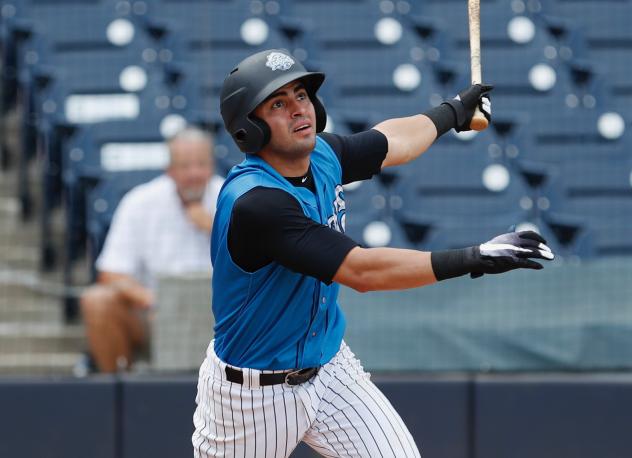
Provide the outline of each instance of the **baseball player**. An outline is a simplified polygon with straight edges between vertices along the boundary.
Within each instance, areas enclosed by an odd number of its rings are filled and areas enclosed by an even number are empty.
[[[195,457],[287,457],[301,440],[326,457],[419,457],[418,447],[403,422],[343,340],[345,317],[337,301],[339,283],[360,291],[412,288],[463,275],[496,274],[519,268],[542,269],[542,265],[532,259],[553,259],[544,239],[534,232],[506,233],[478,246],[430,253],[413,250],[362,247],[344,235],[346,213],[343,184],[370,178],[383,168],[407,163],[422,154],[437,138],[451,129],[466,130],[477,106],[490,118],[489,85],[475,85],[423,114],[381,122],[371,130],[349,136],[322,133],[326,120],[325,109],[315,94],[325,79],[324,73],[309,72],[293,57],[283,50],[269,50],[252,55],[238,64],[225,79],[221,94],[221,112],[225,126],[241,150],[247,153],[245,160],[231,170],[220,193],[211,240],[211,256],[214,267],[212,307],[216,322],[215,335],[200,369],[193,441]]]

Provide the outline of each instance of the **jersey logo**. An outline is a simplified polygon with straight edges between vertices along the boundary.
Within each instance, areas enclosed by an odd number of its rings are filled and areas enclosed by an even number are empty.
[[[334,214],[327,219],[328,226],[332,229],[345,234],[346,211],[346,207],[344,197],[344,190],[341,185],[337,185],[335,189],[335,199],[332,203]]]
[[[285,54],[278,52],[271,52],[267,57],[266,66],[272,69],[272,71],[281,70],[285,71],[291,68],[295,61],[289,56]]]

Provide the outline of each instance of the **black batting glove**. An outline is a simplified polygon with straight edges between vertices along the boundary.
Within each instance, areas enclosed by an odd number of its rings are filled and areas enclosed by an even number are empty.
[[[472,278],[477,278],[485,274],[497,274],[520,268],[534,269],[538,270],[544,267],[532,259],[539,259],[550,260],[554,259],[554,255],[542,237],[533,231],[523,231],[502,234],[483,244],[462,249],[435,252],[431,253],[432,268],[438,281],[456,277],[469,273]]]
[[[442,105],[447,105],[451,107],[454,112],[456,123],[455,129],[457,132],[470,131],[470,124],[477,106],[489,122],[491,121],[491,101],[488,94],[493,88],[493,85],[474,84],[469,88],[461,92],[453,99],[443,102]]]
[[[544,239],[534,231],[522,231],[502,234],[485,243],[473,248],[471,252],[472,257],[470,261],[472,265],[470,272],[472,278],[477,278],[485,274],[497,274],[520,268],[540,270],[543,265],[531,259],[539,259],[552,260],[554,255]]]

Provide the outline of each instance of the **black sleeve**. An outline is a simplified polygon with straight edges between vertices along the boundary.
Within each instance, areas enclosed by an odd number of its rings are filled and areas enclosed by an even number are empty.
[[[342,167],[342,185],[355,181],[368,179],[380,172],[382,163],[384,160],[388,151],[388,141],[385,135],[377,130],[372,129],[367,131],[345,136],[329,133],[323,133],[319,134],[332,148],[338,156]]]
[[[329,284],[349,251],[357,245],[353,240],[327,226],[316,223],[305,215],[296,199],[286,192],[279,189],[256,187],[244,194],[234,203],[228,235],[228,248],[234,262],[245,271],[253,272],[273,261],[275,261],[293,271],[314,277]]]

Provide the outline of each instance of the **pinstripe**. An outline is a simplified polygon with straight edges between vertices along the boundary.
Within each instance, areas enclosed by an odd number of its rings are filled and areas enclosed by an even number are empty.
[[[265,393],[265,389],[262,389],[262,408],[264,420],[264,456],[267,456],[267,426],[266,411],[264,401]]]
[[[370,394],[363,385],[364,384],[359,383],[358,385],[369,397],[376,405],[377,407],[382,413],[384,417],[388,422],[401,446],[402,450],[406,450],[393,424],[392,420],[387,413],[388,409],[385,411],[381,404],[373,397],[371,393]],[[408,454],[405,455],[408,456]]]
[[[346,414],[343,409],[338,409],[334,404],[326,400],[322,401],[332,406],[335,410],[334,414],[342,413],[345,418],[349,423],[349,424],[356,432],[360,438],[363,443],[362,437],[349,418]],[[360,453],[355,444],[349,435],[346,429],[341,426],[336,418],[332,415],[326,416],[333,419],[341,430],[345,433],[349,441],[353,446],[358,456]],[[367,450],[368,453],[368,447]],[[365,447],[366,449],[366,444]]]
[[[248,457],[247,456],[247,446],[248,442],[247,438],[247,434],[245,433],[246,429],[245,417],[243,407],[243,385],[244,384],[240,385],[240,405],[242,417],[242,427],[244,434],[244,458]]]
[[[250,396],[251,398],[251,404],[253,420],[254,438],[254,456],[257,456],[257,424],[255,419],[254,398],[254,397],[251,392]],[[252,386],[252,374],[253,373],[249,372],[249,386]]]
[[[217,444],[216,437],[217,439],[217,425],[215,421],[215,396],[209,396],[213,399],[211,403],[209,399],[209,419],[211,424],[213,424],[216,431],[215,435],[212,437],[216,444]],[[206,442],[206,449],[204,453],[207,457],[211,448],[211,443],[210,438]],[[215,379],[211,380],[211,388],[210,392],[212,393],[214,391]],[[209,435],[210,437],[210,428],[209,430]]]
[[[320,433],[320,437],[324,438],[327,443],[329,446],[330,447],[326,450],[332,451],[337,453],[336,450],[336,449],[332,443],[330,442],[328,437],[326,433],[319,427],[317,426],[315,427],[316,431]]]
[[[271,386],[272,390],[272,403],[274,414],[274,421],[275,433],[274,437],[275,443],[275,451],[273,456],[276,458],[277,454],[278,437],[277,420],[276,408],[275,395],[275,386],[273,385]]]
[[[348,347],[343,345],[335,358],[321,368],[316,376],[299,386],[277,385],[252,387],[259,371],[244,369],[245,384],[223,383],[223,365],[211,352],[205,363],[208,370],[200,371],[196,411],[194,417],[196,429],[193,439],[195,457],[229,456],[287,458],[302,440],[324,457],[370,456],[419,458],[419,453],[413,439],[401,418],[381,391],[376,387]],[[228,435],[228,424],[232,424],[232,442]],[[250,407],[246,407],[249,402],[243,396],[250,396]],[[290,411],[293,397],[294,414]],[[263,431],[258,429],[263,421]],[[219,442],[225,444],[220,450]],[[220,422],[223,433],[219,433]],[[239,424],[239,410],[242,420]]]
[[[207,402],[208,394],[208,376],[204,377],[198,384],[198,405],[196,412],[198,419],[201,419],[204,425],[197,435],[194,442],[194,449],[199,456],[201,446],[204,442],[204,431],[207,427],[207,417],[206,412],[208,404]],[[204,373],[201,369],[200,374]]]
[[[329,454],[330,450],[316,443],[309,443],[308,445],[312,448],[314,449],[322,456],[330,458],[339,458],[338,456]]]
[[[282,388],[282,395],[284,406],[285,428],[285,445],[284,456],[287,456],[288,445],[289,435],[288,416],[287,407],[284,389]]]
[[[374,435],[371,429],[363,417],[358,411],[355,406],[345,399],[340,393],[336,392],[333,388],[329,388],[333,393],[340,397],[342,401],[352,409],[358,417],[358,418],[364,425],[376,445],[378,451],[382,457],[384,456]],[[370,454],[370,451],[367,447],[367,450]],[[344,383],[340,382],[345,386]]]
[[[402,420],[383,393],[371,382],[366,384],[370,390],[372,390],[376,396],[382,403],[382,405],[386,406],[386,412],[394,419],[400,430],[402,434],[406,439],[407,443],[414,456],[414,452],[417,448],[415,444],[411,442],[412,438],[409,431],[405,426]],[[365,391],[367,390],[364,386],[363,388]]]
[[[198,380],[196,402],[197,406],[195,411],[193,421],[194,419],[195,430],[194,434],[192,438],[192,443],[194,450],[194,456],[198,450],[197,450],[199,446],[198,442],[200,442],[202,430],[203,430],[205,426],[200,430],[199,427],[201,420],[206,424],[205,420],[203,415],[200,415],[200,410],[205,408],[205,404],[202,396],[203,389],[200,387],[205,383],[201,380]]]
[[[232,424],[233,434],[233,455],[235,455],[237,450],[236,445],[236,433],[234,417],[234,412],[232,396],[232,385],[228,387],[229,395],[230,407]]]
[[[223,451],[223,455],[226,455],[226,432],[224,418],[224,409],[223,402],[222,387],[222,383],[220,380],[219,390],[220,400],[219,404],[220,406],[220,410],[222,418],[222,425],[223,433],[222,437]]]
[[[296,444],[298,444],[299,440],[299,432],[298,411],[298,402],[294,390],[292,390],[292,394],[294,398],[295,416],[296,436]]]
[[[335,378],[354,396],[364,405],[371,415],[379,427],[383,434],[394,457],[396,455],[395,451],[390,441],[388,436],[384,430],[381,424],[377,418],[374,413],[368,406],[362,398],[356,393],[346,384],[334,374],[334,378]],[[346,399],[345,402],[350,403]]]
[[[332,430],[327,424],[325,420],[321,423],[326,427],[327,431],[331,432],[334,436],[335,437],[337,442],[341,445],[347,455],[351,455],[349,451],[346,446],[340,438],[336,432],[336,430]],[[336,425],[338,430],[344,431],[347,436],[348,440],[349,439],[348,435],[334,417],[330,415],[326,415],[326,419],[330,419],[333,420]]]

